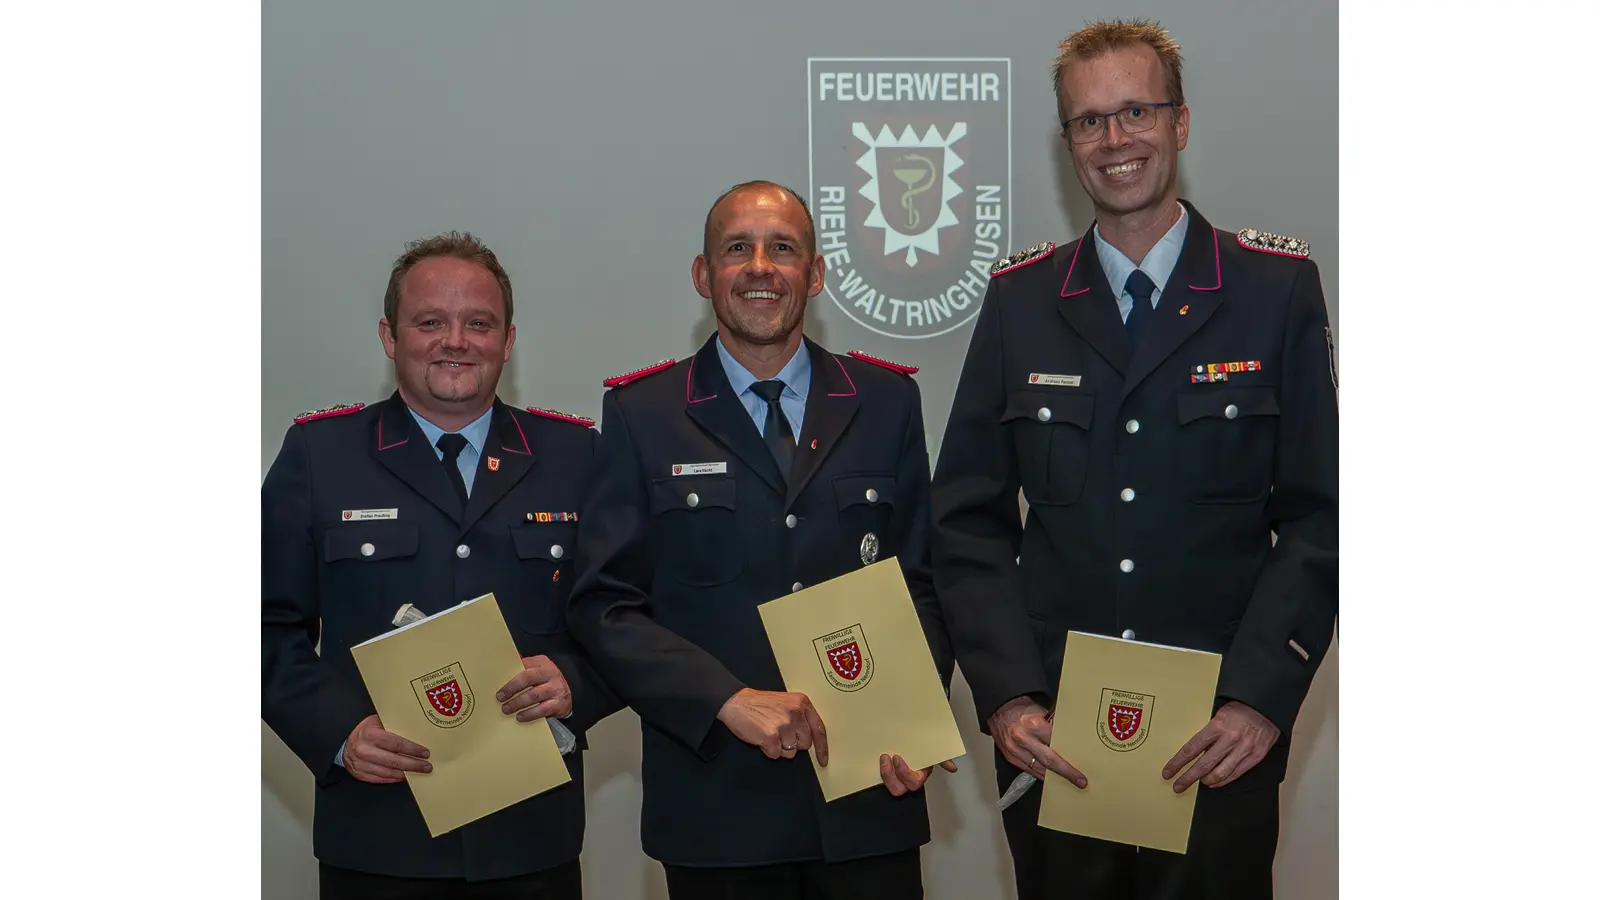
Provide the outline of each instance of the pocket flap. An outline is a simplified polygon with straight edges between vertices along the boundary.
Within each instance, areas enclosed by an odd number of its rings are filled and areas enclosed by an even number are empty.
[[[1022,419],[1026,419],[1045,424],[1070,424],[1089,431],[1093,421],[1094,394],[1089,392],[1051,393],[1036,391],[1016,391],[1008,393],[1007,406],[1002,416],[1001,423]]]
[[[894,506],[895,475],[884,473],[864,474],[839,476],[834,479],[834,486],[838,510],[842,510],[857,504]]]
[[[658,515],[675,510],[697,511],[712,508],[735,510],[736,482],[732,477],[687,477],[677,476],[654,482],[650,487],[652,514]]]
[[[1180,426],[1206,417],[1235,418],[1247,416],[1275,416],[1280,414],[1273,388],[1262,386],[1181,393],[1176,395],[1178,420]],[[1228,415],[1231,407],[1234,414]]]
[[[576,532],[576,526],[562,523],[536,523],[521,525],[513,525],[510,530],[518,559],[541,559],[559,563],[572,557]]]
[[[364,561],[378,561],[415,555],[420,541],[416,524],[397,522],[361,522],[357,523],[340,523],[328,528],[324,533],[324,562],[331,562],[352,559]]]

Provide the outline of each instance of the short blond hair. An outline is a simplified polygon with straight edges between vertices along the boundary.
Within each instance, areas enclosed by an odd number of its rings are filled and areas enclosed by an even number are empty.
[[[1110,51],[1140,44],[1148,46],[1155,51],[1163,69],[1168,100],[1180,106],[1185,104],[1182,85],[1182,61],[1180,47],[1166,30],[1154,22],[1141,19],[1124,20],[1118,19],[1092,23],[1071,34],[1058,45],[1058,53],[1051,70],[1058,108],[1062,108],[1061,77],[1066,65],[1075,60],[1096,58]]]

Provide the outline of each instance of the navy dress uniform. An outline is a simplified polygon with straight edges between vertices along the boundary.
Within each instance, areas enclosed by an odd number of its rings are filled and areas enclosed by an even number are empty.
[[[571,584],[581,487],[590,474],[596,444],[591,421],[550,411],[529,412],[494,402],[465,505],[453,476],[398,393],[376,405],[343,407],[301,417],[289,430],[262,487],[262,717],[316,777],[314,852],[322,863],[342,870],[408,878],[503,879],[571,866],[563,876],[575,878],[585,828],[582,752],[566,755],[572,782],[432,839],[406,783],[374,784],[357,780],[342,769],[342,746],[357,723],[375,712],[348,648],[393,628],[396,611],[408,602],[427,614],[493,591],[521,655],[548,655],[571,688],[573,711],[563,722],[585,747],[584,733],[621,705],[566,633],[563,606]],[[405,735],[426,746],[426,735]]]
[[[1218,231],[1185,201],[1187,230],[1154,309],[1134,307],[1125,326],[1118,302],[1153,294],[1148,272],[1111,286],[1092,232],[1064,247],[1042,245],[996,264],[959,381],[933,484],[935,578],[960,665],[971,687],[981,723],[1011,699],[1030,694],[1048,707],[1057,685],[1068,629],[1215,652],[1223,656],[1216,706],[1233,699],[1254,708],[1282,730],[1280,742],[1256,768],[1220,790],[1201,786],[1187,857],[1079,838],[1037,828],[1038,789],[1004,813],[1022,897],[1045,884],[1057,895],[1092,897],[1269,897],[1277,833],[1277,793],[1296,716],[1330,642],[1337,609],[1337,404],[1332,342],[1318,271],[1303,242],[1260,232]],[[996,751],[1001,788],[1019,772]]]
[[[670,866],[736,868],[781,863],[840,862],[908,852],[915,873],[917,848],[930,839],[926,805],[920,790],[898,798],[875,788],[824,804],[809,754],[775,760],[735,737],[716,717],[726,700],[743,688],[785,690],[757,610],[758,604],[890,557],[898,557],[941,675],[948,681],[952,663],[929,574],[927,541],[929,474],[919,390],[907,368],[829,352],[807,338],[798,352],[811,369],[790,470],[781,471],[752,410],[737,397],[713,336],[690,360],[666,363],[606,381],[596,483],[584,499],[579,542],[579,579],[569,602],[568,627],[642,722],[642,845],[648,855]]]

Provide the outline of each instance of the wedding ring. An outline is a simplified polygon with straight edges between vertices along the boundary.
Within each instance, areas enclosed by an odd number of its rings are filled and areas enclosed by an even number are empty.
[[[781,749],[785,751],[792,751],[796,749],[797,745],[781,745]]]
[[[1037,760],[1035,756],[1030,758],[1029,768],[1030,770],[1037,767]]]

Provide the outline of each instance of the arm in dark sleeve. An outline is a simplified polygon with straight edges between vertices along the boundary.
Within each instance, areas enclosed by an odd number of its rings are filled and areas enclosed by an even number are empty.
[[[932,539],[935,584],[960,667],[973,693],[977,716],[986,734],[988,717],[1009,700],[1026,695],[1048,698],[1052,692],[1026,617],[1017,562],[1023,534],[1019,497],[1021,477],[1009,434],[1001,423],[1006,401],[1003,379],[1000,281],[991,280],[967,353],[953,402],[933,481],[932,502]]]
[[[1327,313],[1317,268],[1308,259],[1293,284],[1286,327],[1273,490],[1267,506],[1276,537],[1220,674],[1218,696],[1247,704],[1271,720],[1287,739],[1316,671],[1330,645],[1338,603],[1338,417],[1336,388],[1333,383]]]
[[[374,710],[363,688],[343,681],[317,654],[321,611],[316,569],[317,557],[311,534],[311,473],[303,430],[291,427],[262,487],[262,718],[322,784],[342,773],[334,760],[353,728]]]
[[[943,686],[948,693],[954,666],[954,652],[933,583],[929,542],[930,518],[930,477],[921,402],[920,387],[908,378],[912,393],[912,401],[902,442],[896,484],[895,533],[904,536],[899,562]]]
[[[573,711],[562,723],[580,736],[624,706],[621,699],[602,677],[585,651],[575,646],[568,650],[557,651],[551,654],[552,659],[567,680],[572,694]],[[593,429],[588,429],[589,452],[586,459],[587,469],[581,476],[583,485],[593,485],[598,438]]]
[[[588,652],[600,674],[643,719],[710,760],[730,733],[716,719],[725,701],[746,686],[706,651],[658,624],[653,618],[649,590],[653,575],[649,543],[650,503],[634,441],[614,393],[605,395],[596,474],[584,499],[580,520],[575,583],[566,608],[569,632]]]

